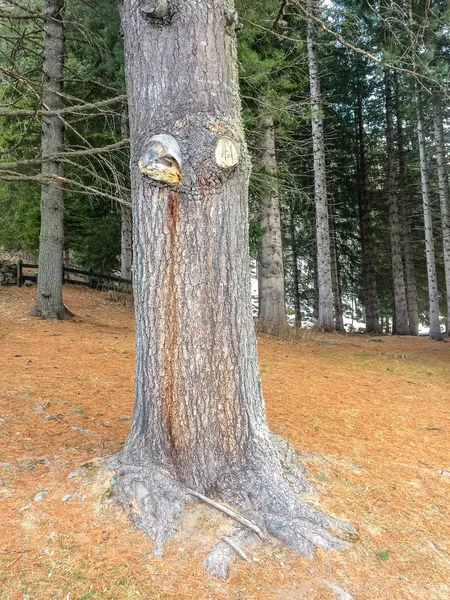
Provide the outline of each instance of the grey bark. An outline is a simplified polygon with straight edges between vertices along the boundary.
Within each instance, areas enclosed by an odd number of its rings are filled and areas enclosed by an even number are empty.
[[[392,270],[393,276],[395,321],[396,325],[395,334],[400,335],[409,335],[409,326],[406,299],[406,288],[403,273],[401,235],[401,225],[398,198],[398,174],[397,155],[395,139],[392,72],[389,68],[384,70],[385,80],[386,121],[387,160],[388,178],[388,194],[390,229]]]
[[[339,269],[338,264],[338,250],[335,226],[334,223],[334,202],[330,201],[330,221],[329,225],[330,235],[330,248],[331,256],[332,278],[333,303],[334,311],[335,330],[341,332],[345,331],[343,320],[342,298]]]
[[[121,214],[121,278],[132,280],[132,261],[133,257],[132,240],[132,208],[124,204],[120,206]],[[122,139],[129,139],[128,108],[126,104],[125,104],[122,111],[121,124],[121,133]]]
[[[136,355],[135,406],[130,435],[118,465],[117,499],[130,507],[134,523],[155,538],[155,551],[160,554],[165,540],[173,533],[173,522],[191,496],[186,486],[205,495],[212,494],[233,505],[247,518],[298,551],[312,556],[316,544],[340,549],[346,545],[325,530],[338,522],[298,500],[295,492],[311,488],[301,470],[291,447],[268,430],[257,364],[256,343],[251,310],[247,220],[247,192],[249,164],[240,114],[234,30],[229,24],[229,3],[224,0],[187,0],[167,6],[168,13],[155,20],[133,0],[123,0],[123,23],[130,122],[134,241],[134,287],[136,318]],[[230,150],[224,156],[217,149],[224,146]],[[172,148],[170,155],[164,149],[169,140]]]
[[[121,276],[122,278],[131,280],[132,276],[132,258],[133,254],[132,249],[132,212],[131,207],[123,205],[121,208]]]
[[[264,333],[279,335],[286,327],[284,276],[279,191],[277,178],[278,170],[276,155],[274,123],[272,117],[263,117],[260,124],[260,163],[267,175],[260,207],[260,225],[263,232],[260,252],[258,258],[259,310],[258,329]]]
[[[318,59],[315,41],[316,32],[314,23],[308,19],[307,28],[308,67],[309,71],[311,115],[313,146],[315,202],[316,214],[317,271],[318,277],[318,316],[317,325],[319,329],[326,331],[334,331],[332,276],[329,222],[326,176],[324,132]],[[319,0],[307,0],[307,9],[310,14],[317,15]]]
[[[420,105],[421,99],[416,87],[417,130],[420,159],[421,184],[424,218],[424,226],[427,270],[429,305],[430,332],[429,337],[434,340],[442,340],[442,335],[440,329],[438,291],[433,232],[431,196],[426,155],[426,144],[421,107]]]
[[[440,104],[436,101],[434,113],[434,126],[436,149],[437,168],[439,187],[440,208],[442,228],[444,264],[446,286],[447,300],[447,320],[446,335],[450,336],[450,207],[448,169],[448,158],[446,153],[444,135],[442,111]]]
[[[410,335],[418,335],[419,323],[418,296],[415,273],[414,254],[412,240],[410,201],[411,201],[408,189],[405,156],[403,128],[399,93],[398,74],[394,72],[396,126],[398,149],[399,189],[399,210],[402,232],[405,283],[406,287],[406,297]]]
[[[361,93],[358,93],[357,106],[355,110],[355,119],[357,131],[357,145],[356,152],[358,201],[362,257],[362,271],[364,286],[364,299],[366,332],[371,333],[380,333],[379,307],[376,283],[373,241],[371,208],[368,190],[367,170],[362,99]]]
[[[41,220],[38,267],[38,279],[36,303],[30,314],[49,319],[68,319],[71,314],[64,306],[62,294],[62,275],[64,232],[64,186],[56,180],[42,185],[41,192]],[[44,107],[54,111],[60,110],[63,105],[62,97],[65,36],[63,19],[64,13],[64,0],[45,0],[43,63],[43,81],[41,102]],[[56,115],[42,117],[41,153],[43,158],[61,152],[63,145],[63,121]],[[42,176],[63,177],[63,165],[56,160],[42,163]]]
[[[296,241],[295,216],[294,201],[292,201],[290,205],[289,218],[289,222],[291,238],[292,264],[293,279],[294,311],[294,326],[300,328],[301,326],[301,315],[300,292],[300,275],[298,263],[298,255]]]

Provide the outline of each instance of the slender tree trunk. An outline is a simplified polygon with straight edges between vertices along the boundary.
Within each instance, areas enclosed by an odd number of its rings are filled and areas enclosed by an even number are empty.
[[[64,306],[62,294],[62,274],[64,235],[64,187],[54,179],[63,176],[63,165],[58,162],[47,162],[42,165],[42,177],[49,177],[49,183],[41,186],[41,222],[38,267],[38,279],[36,304],[29,314],[49,319],[67,319],[72,315]],[[42,107],[51,110],[60,110],[63,106],[62,96],[65,36],[63,19],[64,15],[64,0],[45,0],[44,7],[45,14],[44,27]],[[63,151],[63,121],[56,115],[42,118],[41,152],[44,157]]]
[[[70,252],[68,248],[64,248],[63,251],[63,268],[70,268]],[[72,279],[71,278],[69,272],[65,274],[63,269],[62,273],[63,277],[63,281],[64,283],[64,278],[68,280]]]
[[[132,258],[133,254],[132,249],[132,212],[131,207],[123,205],[121,208],[121,276],[122,278],[131,280],[132,276]]]
[[[316,219],[317,266],[318,274],[318,318],[317,325],[320,330],[329,331],[334,331],[332,278],[329,219],[327,192],[324,132],[318,59],[315,41],[315,24],[311,21],[307,22],[307,40],[311,111],[314,166],[314,175]],[[307,9],[310,14],[317,15],[318,0],[307,0]]]
[[[444,266],[447,298],[447,320],[446,335],[450,337],[450,209],[449,188],[448,169],[447,162],[448,160],[445,147],[442,110],[438,101],[435,105],[434,125],[436,149],[437,167],[439,186],[440,209],[441,215],[443,243]]]
[[[278,170],[276,156],[274,123],[272,117],[266,117],[261,120],[260,129],[261,134],[260,151],[260,162],[267,174],[267,179],[260,208],[260,223],[263,234],[261,240],[261,248],[258,259],[259,265],[259,311],[258,327],[261,332],[279,335],[286,327],[284,276],[281,225],[279,198],[279,190],[277,178]]]
[[[332,275],[332,280],[333,302],[334,312],[335,330],[341,332],[345,331],[343,321],[342,298],[338,262],[338,254],[336,234],[334,223],[334,205],[331,201],[330,206],[330,220],[329,224],[330,236],[330,244]]]
[[[134,282],[136,321],[136,365],[135,406],[131,430],[121,461],[117,498],[126,505],[136,507],[131,516],[136,524],[155,538],[155,552],[161,553],[164,542],[173,532],[173,522],[191,497],[191,490],[213,494],[230,503],[296,550],[312,556],[314,544],[322,542],[328,547],[343,547],[342,543],[322,530],[334,521],[298,500],[294,492],[309,486],[292,455],[292,448],[269,432],[258,374],[256,344],[251,310],[247,220],[247,188],[250,162],[242,134],[233,15],[226,0],[189,0],[157,3],[123,0],[123,23],[130,122],[134,241]],[[225,577],[228,566],[221,541],[204,562],[210,572]]]
[[[290,222],[291,246],[293,267],[292,276],[293,274],[294,312],[294,327],[301,328],[301,315],[300,292],[300,276],[298,264],[297,240],[296,239],[294,201],[292,201],[290,207],[290,216],[289,214]]]
[[[430,324],[430,330],[429,337],[434,340],[441,340],[442,336],[440,328],[438,292],[433,233],[432,222],[432,212],[431,199],[426,154],[426,145],[421,108],[421,97],[416,89],[417,119],[417,126],[420,161],[421,182],[423,207],[427,270],[429,302]]]
[[[386,131],[388,163],[388,193],[392,265],[394,292],[395,320],[396,325],[395,334],[400,335],[409,335],[409,328],[406,298],[406,290],[403,272],[403,268],[401,252],[401,227],[398,200],[398,176],[396,156],[394,119],[393,114],[392,73],[389,69],[385,69],[386,119]]]
[[[369,199],[367,179],[367,165],[365,147],[364,124],[361,95],[359,92],[357,106],[355,110],[355,119],[357,126],[357,140],[358,140],[356,152],[357,174],[358,179],[357,183],[359,212],[360,229],[362,253],[362,267],[364,287],[365,317],[366,332],[371,333],[380,333],[379,308],[375,273],[373,239],[372,234],[371,212]]]
[[[408,193],[408,189],[405,156],[403,128],[399,94],[398,75],[395,71],[394,74],[396,123],[397,129],[399,180],[399,188],[400,192],[398,196],[399,206],[399,213],[402,230],[403,251],[405,271],[406,297],[409,325],[409,334],[418,336],[419,324],[418,298],[415,273],[414,256],[412,241],[411,220],[410,213],[410,197]]]

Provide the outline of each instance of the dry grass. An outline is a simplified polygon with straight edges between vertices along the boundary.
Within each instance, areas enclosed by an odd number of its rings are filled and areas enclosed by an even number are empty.
[[[211,580],[200,564],[217,532],[223,533],[230,524],[205,506],[194,505],[177,540],[170,541],[163,561],[153,558],[151,541],[133,527],[120,507],[106,501],[111,486],[110,473],[98,469],[103,457],[120,448],[127,434],[133,401],[134,330],[130,308],[106,301],[106,294],[69,287],[65,291],[67,304],[78,316],[73,322],[47,322],[28,318],[27,311],[33,303],[34,289],[0,288],[0,418],[0,463],[10,463],[0,468],[0,599],[156,599],[329,600],[336,598],[327,585],[334,584],[350,592],[356,600],[448,599],[450,595],[450,520],[449,516],[450,468],[450,343],[433,343],[426,339],[384,338],[375,343],[364,336],[322,335],[284,341],[264,335],[259,338],[260,369],[271,427],[309,456],[302,456],[321,495],[312,501],[327,511],[354,523],[360,536],[346,553],[319,552],[314,562],[298,556],[274,542],[248,549],[254,563],[236,562],[227,582]],[[67,479],[68,474],[87,463],[82,474]],[[42,501],[33,501],[36,492],[49,489]],[[70,501],[61,501],[67,493],[77,493]],[[74,425],[93,433],[85,433],[72,429]]]

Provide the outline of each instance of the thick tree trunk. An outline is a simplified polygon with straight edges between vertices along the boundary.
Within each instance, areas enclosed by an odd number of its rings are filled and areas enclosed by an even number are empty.
[[[132,276],[133,244],[132,235],[132,211],[131,206],[121,205],[121,276],[122,278],[131,280]],[[121,133],[122,139],[129,139],[128,105],[125,103],[122,111],[121,124]]]
[[[136,319],[136,356],[135,407],[130,434],[122,457],[116,495],[121,502],[134,507],[132,519],[155,539],[155,552],[161,553],[164,542],[173,532],[173,522],[191,495],[189,489],[216,495],[229,502],[294,549],[311,556],[316,542],[331,548],[343,545],[324,530],[335,521],[297,500],[295,491],[309,486],[287,444],[269,433],[261,391],[250,297],[247,218],[247,191],[249,164],[240,115],[233,18],[226,0],[185,0],[181,3],[123,1],[123,22],[130,121],[134,240],[134,284]],[[208,571],[225,577],[227,566],[221,542],[206,561]]]
[[[397,132],[398,154],[399,180],[399,188],[400,192],[398,196],[399,206],[399,212],[402,230],[403,251],[405,271],[406,297],[410,335],[418,335],[419,323],[418,297],[415,273],[414,256],[412,241],[410,199],[408,188],[405,157],[404,140],[402,118],[400,107],[399,87],[398,80],[398,74],[394,71],[395,99],[395,105]]]
[[[131,280],[132,276],[132,259],[133,255],[132,244],[132,212],[131,207],[123,205],[121,208],[121,276],[122,278]]]
[[[318,61],[315,39],[315,26],[312,21],[308,21],[307,26],[308,65],[309,71],[312,132],[313,144],[316,221],[317,262],[318,276],[318,318],[317,325],[320,330],[329,331],[334,331],[332,276],[328,205],[327,192],[324,132]],[[307,11],[314,16],[317,12],[318,0],[307,0]]]
[[[29,314],[49,319],[68,319],[72,314],[64,307],[62,293],[62,275],[64,232],[64,187],[54,178],[63,176],[63,165],[58,162],[47,162],[42,165],[42,177],[49,177],[49,184],[42,185],[41,198],[41,221],[38,268],[38,279],[36,304]],[[62,97],[65,36],[63,19],[64,7],[64,0],[45,0],[44,38],[43,55],[43,82],[41,103],[44,109],[58,110],[63,107]],[[63,121],[57,116],[44,116],[42,122],[41,152],[44,157],[63,151]]]
[[[290,207],[289,215],[290,223],[290,230],[292,258],[293,293],[294,297],[294,326],[300,328],[301,326],[301,314],[300,291],[300,275],[298,263],[298,255],[296,242],[295,219],[294,201],[292,201]]]
[[[357,106],[355,110],[355,117],[357,132],[357,145],[356,152],[358,200],[362,257],[362,271],[364,286],[364,293],[365,315],[366,332],[371,333],[380,333],[379,310],[378,298],[376,284],[372,230],[372,225],[371,210],[368,191],[367,170],[362,99],[361,93],[358,97]]]
[[[432,214],[431,197],[426,156],[426,144],[420,102],[420,96],[416,90],[417,116],[417,126],[420,161],[421,182],[423,206],[427,271],[429,303],[429,310],[430,328],[429,337],[434,340],[442,340],[442,335],[440,329],[438,292],[433,233],[432,223],[433,219]]]
[[[266,117],[261,120],[260,129],[260,163],[267,173],[266,181],[260,208],[260,225],[263,232],[258,260],[259,288],[259,310],[258,329],[264,333],[279,335],[286,327],[284,276],[279,191],[277,178],[278,170],[276,156],[274,123],[272,117]]]
[[[443,123],[442,111],[438,101],[435,106],[434,125],[436,149],[437,167],[439,186],[440,210],[441,214],[443,245],[444,264],[447,298],[447,320],[446,335],[450,337],[450,201],[447,156],[445,147]]]
[[[389,69],[385,69],[386,119],[386,128],[388,171],[388,193],[392,267],[394,290],[395,320],[396,325],[395,334],[400,335],[409,335],[409,328],[406,298],[406,290],[404,278],[401,251],[401,227],[398,200],[398,176],[396,156],[395,134],[393,114],[392,73]]]

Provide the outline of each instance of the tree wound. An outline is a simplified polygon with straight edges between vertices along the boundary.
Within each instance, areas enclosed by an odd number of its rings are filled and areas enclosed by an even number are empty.
[[[142,13],[152,19],[159,20],[166,19],[169,15],[169,0],[141,0],[140,8]]]
[[[237,146],[234,141],[227,137],[223,137],[218,140],[215,151],[215,158],[217,165],[221,168],[225,169],[229,169],[237,165],[239,161],[239,150]]]
[[[178,143],[174,137],[168,134],[160,134],[154,136],[144,144],[144,149],[138,162],[138,166],[141,172],[152,179],[179,186],[182,182],[181,161],[181,152]]]

